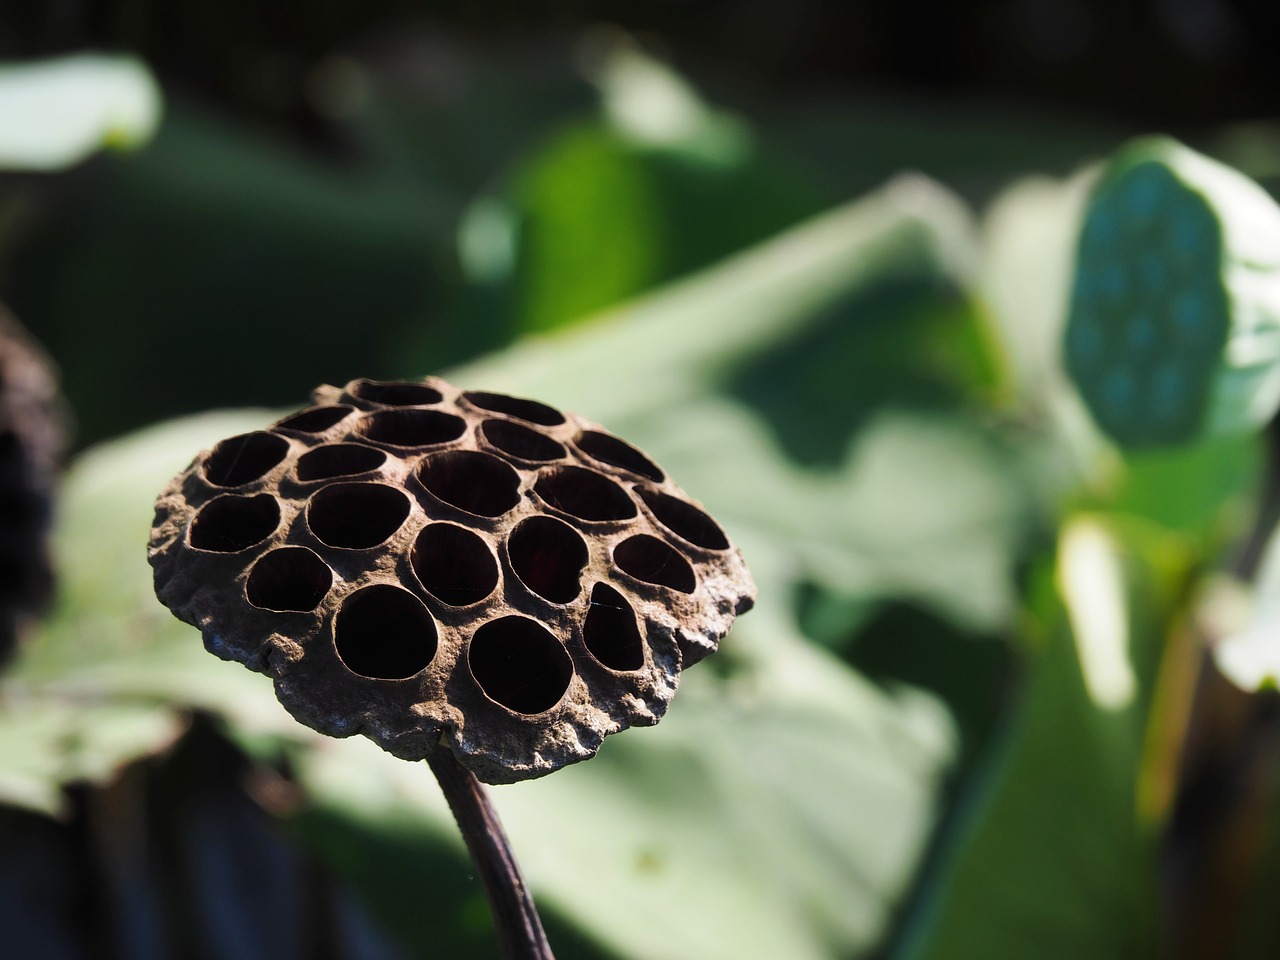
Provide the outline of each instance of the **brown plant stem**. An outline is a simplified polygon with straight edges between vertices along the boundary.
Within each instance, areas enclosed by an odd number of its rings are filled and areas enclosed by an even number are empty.
[[[451,750],[442,746],[428,756],[427,761],[436,777],[458,825],[486,892],[502,957],[506,960],[554,960],[537,911],[495,810],[484,787],[470,771],[458,763]]]

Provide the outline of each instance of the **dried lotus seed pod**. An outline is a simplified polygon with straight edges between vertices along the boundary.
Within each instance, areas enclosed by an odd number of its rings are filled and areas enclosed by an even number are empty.
[[[1123,447],[1183,444],[1210,435],[1245,432],[1266,424],[1280,404],[1280,208],[1263,189],[1241,174],[1168,139],[1148,137],[1125,146],[1108,164],[1088,204],[1078,244],[1074,283],[1064,341],[1065,365],[1097,424]]]
[[[735,618],[753,603],[754,586],[740,553],[717,524],[644,454],[594,423],[531,400],[459,389],[436,377],[417,382],[358,381],[314,391],[313,405],[263,429],[223,440],[174,479],[159,497],[149,550],[157,595],[178,617],[200,628],[209,651],[272,676],[280,701],[297,719],[323,733],[339,737],[362,733],[399,758],[422,759],[442,744],[483,781],[501,783],[536,777],[595,754],[605,736],[630,726],[657,723],[676,690],[681,669],[713,652]]]
[[[53,578],[47,543],[51,516],[51,505],[64,439],[63,407],[51,364],[25,331],[0,307],[0,514],[5,519],[0,526],[0,655],[0,661],[7,657],[22,631],[22,625],[42,608],[52,594]]]

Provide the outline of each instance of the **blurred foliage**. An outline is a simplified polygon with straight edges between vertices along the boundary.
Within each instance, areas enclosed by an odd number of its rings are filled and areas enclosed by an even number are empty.
[[[805,101],[775,115],[721,104],[614,34],[595,33],[575,70],[559,55],[521,57],[440,40],[312,55],[306,123],[264,124],[169,88],[163,123],[144,149],[97,157],[65,173],[0,182],[0,290],[60,362],[84,446],[66,472],[55,539],[61,597],[0,681],[0,921],[25,956],[255,957],[349,957],[484,956],[494,951],[489,921],[447,810],[428,774],[361,741],[325,741],[291,721],[264,679],[217,660],[154,600],[143,550],[155,492],[202,447],[273,420],[275,408],[197,413],[213,406],[301,406],[316,383],[441,373],[462,386],[532,396],[585,414],[641,445],[726,526],[751,563],[761,598],[712,659],[690,672],[661,726],[610,740],[595,760],[494,794],[561,958],[667,958],[1272,957],[1280,946],[1266,891],[1280,872],[1275,764],[1280,748],[1274,684],[1275,548],[1264,551],[1277,503],[1272,432],[1126,454],[1093,426],[1061,358],[1078,234],[1098,158],[1123,139],[1108,127],[1000,113],[932,112],[891,100]],[[1204,137],[1223,159],[1263,178],[1280,171],[1276,131],[1260,125]],[[1244,688],[1224,682],[1212,652]]]
[[[40,64],[0,66],[0,118],[4,118],[0,136],[0,170],[56,170],[77,164],[101,147],[134,147],[149,139],[158,121],[160,94],[155,81],[144,65],[130,58],[83,55]]]

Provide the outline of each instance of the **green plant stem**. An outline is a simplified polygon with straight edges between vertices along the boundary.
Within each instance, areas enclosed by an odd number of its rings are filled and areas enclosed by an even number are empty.
[[[430,754],[427,760],[440,785],[462,834],[485,889],[490,906],[501,953],[504,960],[555,960],[545,935],[539,915],[523,878],[500,821],[484,787],[471,772],[458,763],[451,750],[443,746]]]

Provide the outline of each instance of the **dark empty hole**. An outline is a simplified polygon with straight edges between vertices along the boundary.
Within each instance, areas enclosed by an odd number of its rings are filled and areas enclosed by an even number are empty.
[[[300,457],[295,468],[297,477],[301,481],[310,481],[356,475],[382,467],[387,455],[383,451],[357,444],[341,443],[317,447]]]
[[[461,418],[435,410],[405,409],[382,410],[366,415],[357,426],[358,433],[371,440],[398,446],[412,447],[432,445],[455,440],[465,432],[466,424]]]
[[[583,627],[583,641],[589,652],[604,666],[621,671],[636,670],[644,665],[643,643],[632,608],[621,594],[606,584],[599,583],[592,590],[589,609]]]
[[[573,675],[572,662],[566,650],[552,634],[533,620],[512,616],[489,622],[478,629],[472,638],[468,650],[468,662],[472,675],[482,690],[491,700],[518,713],[529,714],[540,713],[556,705],[567,691]]]
[[[588,559],[588,550],[581,536],[565,523],[550,517],[533,517],[521,522],[512,533],[508,542],[507,549],[512,568],[525,586],[540,596],[554,603],[568,603],[577,597],[580,591],[580,574]]]
[[[263,431],[258,431],[225,439],[217,444],[206,459],[203,466],[205,478],[212,484],[229,487],[238,486],[259,479],[284,460],[289,450],[289,444],[285,439]]]
[[[668,587],[686,593],[692,593],[697,585],[691,564],[673,548],[661,540],[648,535],[636,535],[622,542],[614,550],[614,561],[620,569],[634,578],[650,583]]]
[[[659,521],[676,535],[697,546],[715,550],[728,549],[729,542],[720,528],[707,514],[687,502],[661,492],[637,489],[638,493]]]
[[[278,421],[275,425],[274,429],[311,434],[321,433],[336,425],[348,416],[354,408],[344,405],[315,406]]]
[[[383,542],[399,529],[410,513],[410,502],[404,493],[392,487],[375,483],[340,483],[322,489],[313,495],[307,507],[307,522],[315,536],[329,546],[354,549],[371,547]]]
[[[353,384],[349,392],[354,396],[370,402],[394,406],[404,406],[425,405],[439,403],[442,399],[440,392],[424,384],[398,381],[388,382],[361,380]]]
[[[418,468],[419,479],[432,494],[442,501],[467,512],[486,517],[496,517],[513,508],[519,501],[519,476],[510,465],[489,454],[472,451],[452,451],[427,458]]]
[[[664,478],[663,472],[643,454],[629,444],[611,435],[594,431],[584,431],[577,436],[574,442],[579,449],[597,461],[624,469],[657,482],[661,482]]]
[[[481,431],[486,439],[497,448],[510,456],[526,460],[539,461],[548,461],[562,458],[565,454],[565,448],[558,442],[528,427],[507,420],[487,420],[481,426]]]
[[[614,481],[586,469],[575,467],[564,467],[541,476],[535,486],[536,493],[549,505],[584,520],[593,521],[621,520],[633,517],[637,512],[635,504],[623,489]]]
[[[218,497],[206,504],[192,521],[189,534],[190,545],[198,549],[227,553],[238,552],[262,541],[276,530],[280,520],[280,507],[273,496],[266,494],[251,497],[227,495]]]
[[[457,525],[446,523],[435,523],[427,526],[418,535],[411,554],[411,564],[423,587],[436,598],[449,605],[462,606],[478,602],[491,594],[498,582],[497,563],[490,549],[479,536]]]
[[[534,401],[500,394],[480,392],[468,392],[463,394],[464,398],[474,406],[487,410],[505,414],[534,423],[547,426],[555,426],[565,422],[564,415],[550,406]]]
[[[255,563],[246,582],[246,596],[250,604],[260,608],[275,611],[310,612],[318,606],[332,585],[333,575],[329,567],[311,550],[301,547],[285,547],[268,552]]]
[[[375,585],[356,591],[345,600],[335,619],[334,640],[339,657],[352,672],[368,678],[393,680],[411,677],[429,665],[437,650],[437,631],[433,620],[421,601],[405,590],[389,585]]]

